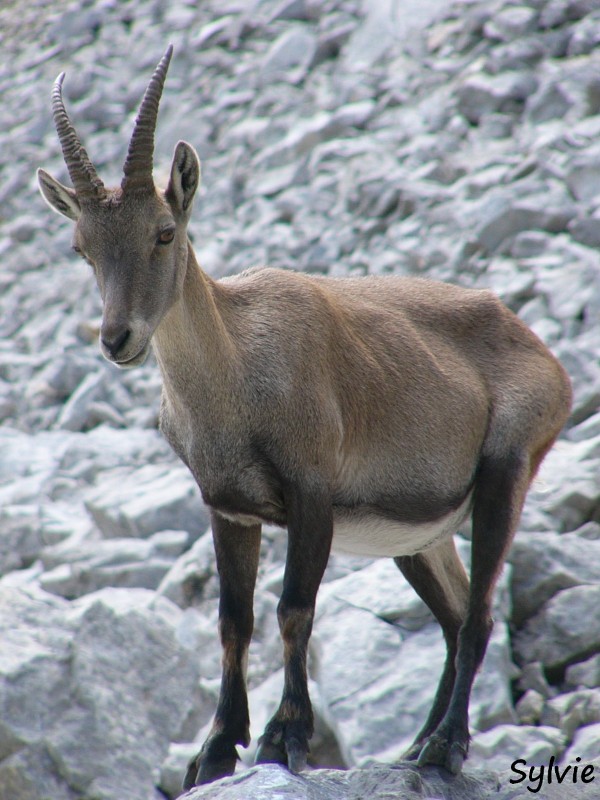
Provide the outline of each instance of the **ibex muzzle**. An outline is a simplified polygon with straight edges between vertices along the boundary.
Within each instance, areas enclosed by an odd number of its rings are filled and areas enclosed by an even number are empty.
[[[420,765],[437,764],[459,773],[469,748],[468,705],[473,679],[484,655],[492,625],[491,606],[494,587],[515,531],[528,486],[569,415],[571,392],[565,371],[538,338],[490,292],[397,276],[333,279],[280,270],[255,270],[218,282],[200,270],[185,231],[199,179],[199,162],[191,145],[178,143],[166,192],[157,192],[152,181],[152,150],[158,103],[171,53],[170,47],[152,77],[136,122],[120,189],[105,189],[63,110],[60,77],[53,91],[54,118],[74,189],[67,188],[40,170],[41,191],[54,209],[76,221],[74,247],[93,265],[105,307],[100,342],[106,357],[123,367],[142,363],[152,340],[163,379],[161,430],[195,477],[212,514],[212,527],[221,586],[219,626],[223,650],[223,679],[212,731],[185,776],[185,788],[233,773],[237,759],[236,745],[249,743],[249,719],[245,676],[263,521],[288,528],[288,550],[278,617],[284,648],[284,687],[281,703],[261,738],[256,760],[282,762],[295,772],[305,765],[314,722],[307,686],[307,653],[317,594],[331,547],[368,556],[391,557],[440,622],[447,644],[447,657],[432,708],[406,757]],[[452,534],[470,516],[472,523],[471,582],[457,554]]]

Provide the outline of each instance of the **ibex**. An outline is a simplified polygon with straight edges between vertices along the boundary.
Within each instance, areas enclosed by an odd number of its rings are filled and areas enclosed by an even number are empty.
[[[262,522],[287,527],[288,547],[278,618],[284,649],[284,686],[281,702],[258,743],[257,762],[280,762],[296,773],[305,767],[314,722],[307,686],[307,652],[317,593],[332,546],[350,553],[392,558],[440,622],[447,645],[447,656],[432,708],[406,757],[422,765],[437,764],[459,774],[469,746],[468,707],[472,682],[485,652],[492,625],[491,595],[516,528],[529,483],[568,417],[571,395],[567,374],[541,341],[489,291],[473,290],[427,280],[393,276],[338,279],[266,268],[215,281],[199,268],[186,230],[201,172],[195,148],[181,140],[176,146],[166,191],[156,189],[152,176],[154,137],[159,102],[172,52],[170,46],[153,74],[137,116],[120,188],[105,188],[71,124],[62,99],[63,72],[53,87],[53,116],[73,189],[39,169],[41,192],[53,209],[75,221],[73,248],[92,265],[104,305],[99,342],[104,356],[122,369],[142,364],[152,344],[164,380],[160,426],[171,446],[190,469],[210,510],[220,585],[219,627],[223,650],[222,683],[212,731],[186,773],[185,788],[232,774],[238,757],[236,744],[249,745],[249,717],[245,677]],[[455,549],[453,534],[469,516],[472,521],[472,564],[470,582]]]

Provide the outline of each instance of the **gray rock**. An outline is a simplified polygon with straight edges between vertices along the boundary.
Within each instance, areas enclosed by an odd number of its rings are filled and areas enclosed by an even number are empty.
[[[77,476],[85,475],[91,480],[120,467],[128,466],[132,471],[137,467],[150,464],[160,463],[164,466],[170,463],[179,465],[165,441],[156,430],[132,429],[125,431],[119,431],[106,426],[101,426],[83,434],[68,436],[64,434],[52,434],[52,439],[48,438],[48,449],[54,454],[60,456],[59,466],[61,471]],[[33,442],[39,441],[38,436]]]
[[[71,599],[107,587],[156,589],[165,575],[171,568],[176,557],[180,554],[187,544],[188,536],[186,532],[165,532],[156,534],[147,540],[131,539],[114,539],[103,541],[88,540],[78,541],[68,540],[57,546],[45,548],[41,554],[41,559],[46,569],[39,582],[46,591]]]
[[[56,764],[50,749],[43,743],[34,743],[25,748],[21,748],[3,758],[0,762],[0,784],[7,797],[16,798],[20,800],[37,800],[40,795],[40,787],[43,786],[44,796],[52,800],[71,800],[74,796],[73,791],[56,771]]]
[[[469,122],[476,125],[480,123],[485,115],[500,111],[517,109],[537,90],[537,81],[531,74],[516,72],[505,72],[498,75],[487,75],[483,73],[467,78],[457,89],[457,106],[460,113],[464,115]]]
[[[512,308],[517,308],[524,299],[531,296],[535,285],[535,278],[528,269],[522,267],[512,259],[497,256],[490,262],[488,267],[477,283],[478,288],[489,288],[496,292],[507,305]],[[489,242],[489,231],[485,235]]]
[[[513,566],[512,576],[513,620],[516,625],[520,626],[549,600],[561,590],[584,584],[594,585],[600,583],[600,542],[589,542],[583,547],[580,537],[573,533],[560,535],[550,532],[521,534],[516,537],[509,558]]]
[[[69,399],[62,409],[56,425],[60,429],[74,431],[81,431],[91,422],[90,405],[98,400],[103,396],[105,376],[102,372],[88,375]]]
[[[303,776],[294,776],[278,765],[264,765],[208,786],[198,787],[186,795],[186,800],[236,800],[242,796],[247,800],[262,800],[266,797],[291,798],[309,798],[313,800],[348,800],[368,797],[374,800],[386,800],[390,797],[400,797],[409,800],[426,797],[437,800],[514,800],[526,796],[522,793],[530,788],[535,793],[539,780],[515,786],[521,775],[505,766],[500,775],[488,770],[478,770],[451,781],[435,768],[418,769],[412,765],[402,764],[392,769],[379,766],[342,772],[335,770],[319,770]],[[595,800],[597,789],[593,781],[585,783],[577,782],[577,800]],[[544,784],[544,800],[564,800],[565,786],[555,782],[550,785]],[[589,762],[596,772],[600,763],[597,759]]]
[[[558,345],[558,354],[570,375],[574,391],[574,397],[572,413],[572,423],[577,425],[596,413],[600,405],[600,366],[593,356],[595,336],[592,332],[591,336],[584,334],[578,337],[577,347],[567,346],[565,342]],[[561,304],[565,312],[569,313],[569,301],[566,297]],[[581,315],[585,317],[587,313],[585,307],[579,311]],[[594,443],[594,436],[589,440]],[[593,452],[593,444],[590,448]]]
[[[530,765],[547,764],[551,756],[555,756],[557,761],[565,746],[565,738],[557,728],[552,726],[500,725],[489,731],[478,733],[472,738],[469,756],[470,765],[484,767],[499,772],[505,770],[517,759],[523,759]]]
[[[594,200],[598,194],[598,179],[600,175],[600,169],[597,159],[597,153],[593,151],[583,156],[575,156],[568,167],[565,177],[566,182],[570,190],[577,199],[584,202],[590,202]]]
[[[273,13],[269,21],[284,20],[310,20],[317,12],[316,4],[311,3],[310,0],[282,0]]]
[[[530,492],[530,499],[537,502],[539,509],[549,513],[554,520],[553,527],[563,531],[574,531],[587,521],[593,520],[598,501],[600,481],[598,474],[598,448],[600,444],[600,436],[579,442],[560,441],[548,455]],[[569,480],[565,482],[564,475],[569,475]]]
[[[352,21],[342,21],[337,24],[334,22],[324,30],[320,30],[317,47],[314,59],[314,64],[318,64],[328,59],[337,57],[356,29],[356,24]]]
[[[578,19],[585,14],[586,4],[585,2],[580,3],[575,0],[570,0],[566,3],[559,0],[550,0],[542,10],[540,14],[539,25],[543,28],[552,28],[557,27]]]
[[[591,654],[600,650],[600,628],[595,610],[600,599],[600,585],[591,585],[579,586],[559,592],[534,616],[525,625],[517,634],[514,641],[516,653],[521,662],[540,660],[548,671],[559,670],[575,662],[583,660]]]
[[[321,604],[315,629],[313,647],[316,653],[314,673],[345,762],[350,765],[363,765],[371,758],[387,761],[398,759],[412,742],[430,707],[443,662],[445,649],[439,629],[433,623],[405,638],[399,627],[390,625],[369,612],[343,604],[334,611],[330,604]],[[351,639],[346,631],[352,631]]]
[[[525,693],[518,701],[515,708],[518,719],[521,725],[538,725],[541,719],[545,704],[545,696],[539,692],[533,689],[529,689]]]
[[[165,21],[172,30],[183,30],[188,29],[194,24],[196,16],[194,8],[183,5],[182,7],[171,7],[166,10]]]
[[[0,510],[0,529],[2,533],[0,540],[0,575],[29,566],[36,559],[44,545],[44,538],[41,523],[40,507],[36,505],[27,505],[20,503],[14,506],[7,505]]]
[[[591,540],[595,541],[600,539],[600,524],[596,522],[590,522],[586,523],[576,530],[576,534],[581,538],[587,540]]]
[[[189,472],[183,465],[147,465],[138,469],[132,474],[129,468],[119,468],[105,471],[96,482],[96,487],[87,493],[86,506],[101,531],[107,537],[132,536],[146,537],[162,530],[173,529],[187,530],[193,540],[205,531],[208,524],[208,513],[200,499],[198,489]]]
[[[547,233],[536,231],[526,231],[516,234],[511,249],[511,254],[515,259],[528,258],[538,256],[544,253],[551,243],[552,239]]]
[[[574,27],[572,35],[569,41],[567,52],[569,56],[579,56],[590,53],[597,45],[599,40],[596,25],[590,24],[594,18],[583,20],[581,24]]]
[[[598,436],[600,436],[600,412],[587,418],[585,421],[573,426],[569,431],[567,435],[570,441],[575,442],[582,442],[586,439],[594,439]]]
[[[226,15],[215,19],[202,26],[199,32],[194,36],[192,41],[195,46],[199,48],[206,47],[213,45],[225,45],[230,43],[235,17],[232,15]]]
[[[344,760],[348,765],[363,765],[373,758],[387,762],[397,760],[410,745],[428,713],[445,658],[445,646],[437,623],[429,623],[430,613],[400,575],[392,562],[385,560],[324,586],[320,595],[313,638],[315,657],[314,673]],[[506,627],[497,624],[482,668],[474,686],[471,713],[472,725],[482,728],[516,719],[511,697],[510,682],[515,673],[511,661]]]
[[[160,776],[158,785],[160,789],[166,796],[172,800],[179,797],[182,793],[183,780],[189,763],[197,754],[199,749],[199,743],[172,743],[169,748],[168,756],[161,765]]]
[[[199,604],[208,598],[216,598],[218,594],[218,582],[212,534],[210,531],[199,538],[188,551],[182,554],[164,577],[158,588],[158,593],[166,597],[183,609]]]
[[[319,144],[342,134],[352,127],[360,127],[367,122],[375,108],[373,101],[367,100],[346,105],[334,112],[320,112],[313,117],[298,124],[281,142],[263,149],[258,158],[258,166],[263,167],[279,167],[294,159],[300,158],[308,153]]]
[[[535,29],[535,25],[537,18],[536,10],[525,6],[515,6],[503,9],[488,20],[484,26],[484,32],[487,37],[504,41],[509,41]]]
[[[316,54],[317,44],[316,38],[312,32],[303,28],[294,26],[289,28],[279,36],[269,49],[263,61],[261,72],[261,80],[265,85],[278,80],[282,80],[297,83],[304,79]]]
[[[0,693],[3,712],[0,727],[0,786],[10,786],[15,799],[34,797],[34,781],[44,776],[44,791],[47,798],[71,798],[77,793],[114,800],[126,783],[131,797],[147,800],[153,789],[153,769],[166,754],[168,741],[178,737],[193,700],[198,674],[194,655],[177,641],[181,613],[175,606],[149,592],[103,591],[69,605],[66,601],[33,589],[0,589],[0,624],[4,646],[0,660]]]
[[[596,211],[592,216],[588,217],[576,218],[570,221],[568,225],[568,231],[575,240],[587,246],[596,248],[600,247],[600,217]]]
[[[596,723],[587,725],[577,730],[570,746],[563,755],[562,764],[570,764],[575,765],[581,759],[581,767],[597,759],[600,751],[600,724]]]
[[[574,100],[559,83],[550,83],[539,88],[537,92],[526,101],[526,114],[533,123],[542,123],[554,119],[562,119],[574,105]]]
[[[529,662],[522,667],[517,683],[518,689],[526,693],[530,691],[533,691],[545,698],[553,697],[557,692],[549,684],[543,666],[540,662]]]
[[[565,675],[565,681],[568,686],[576,688],[592,688],[600,686],[600,653],[585,661],[574,664],[567,668]]]
[[[444,6],[439,0],[425,0],[412,8],[410,15],[405,14],[402,4],[395,0],[385,0],[385,2],[374,3],[362,2],[363,25],[358,26],[342,52],[342,68],[353,73],[366,73],[373,68],[386,52],[396,43],[402,42],[404,47],[410,48],[414,40],[426,30]]]
[[[371,564],[341,579],[329,583],[320,590],[318,602],[319,606],[340,601],[349,606],[367,611],[386,622],[399,623],[404,630],[419,630],[433,620],[431,612],[402,575],[392,559],[378,559]]]
[[[572,740],[576,730],[581,727],[591,724],[600,723],[600,689],[582,689],[574,692],[562,694],[549,700],[546,704],[542,717],[542,722],[560,728],[568,741]]]
[[[526,201],[509,202],[499,205],[495,214],[491,214],[489,218],[480,228],[477,234],[478,241],[485,249],[491,252],[495,251],[504,240],[526,230],[543,230],[555,233],[566,230],[568,224],[576,212],[573,207],[563,205],[553,209],[544,204],[530,200]]]

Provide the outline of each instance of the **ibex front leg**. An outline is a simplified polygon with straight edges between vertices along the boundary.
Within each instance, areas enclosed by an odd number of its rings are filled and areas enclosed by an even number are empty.
[[[328,560],[333,532],[333,517],[329,493],[321,487],[308,490],[294,487],[286,496],[286,504],[288,531],[288,548],[282,595],[278,607],[278,619],[284,646],[284,688],[280,706],[268,724],[260,741],[256,759],[258,763],[273,762],[286,764],[292,772],[300,772],[305,766],[309,749],[308,744],[313,732],[313,714],[307,686],[307,647],[312,628],[317,592]]]
[[[198,756],[190,762],[184,782],[184,790],[233,774],[238,756],[235,744],[248,745],[250,741],[248,705],[245,678],[248,650],[253,628],[253,600],[259,557],[261,530],[260,525],[250,527],[237,525],[213,513],[212,524],[217,566],[220,579],[219,625],[223,651],[223,668],[220,695],[212,729]]]

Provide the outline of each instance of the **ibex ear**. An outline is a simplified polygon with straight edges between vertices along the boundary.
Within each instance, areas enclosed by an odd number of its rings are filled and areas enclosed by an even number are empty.
[[[42,194],[48,205],[60,214],[73,220],[77,221],[81,215],[81,208],[75,190],[63,185],[44,170],[38,168],[38,181]]]
[[[193,198],[200,181],[200,162],[194,147],[181,140],[176,146],[173,159],[169,183],[165,195],[175,214],[182,215],[187,218],[190,212]]]
[[[39,184],[42,195],[49,205],[57,212],[75,221],[79,219],[81,212],[81,207],[74,190],[62,184],[43,169],[38,169],[37,174]]]

